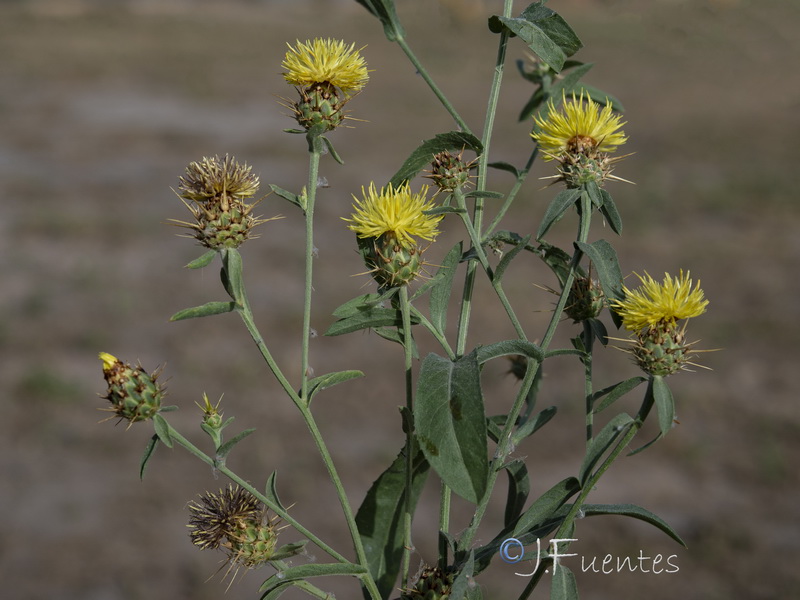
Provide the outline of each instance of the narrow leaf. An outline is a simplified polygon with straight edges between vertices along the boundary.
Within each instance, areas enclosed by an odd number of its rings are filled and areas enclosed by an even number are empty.
[[[580,490],[580,483],[575,477],[569,477],[559,482],[539,497],[519,518],[510,537],[519,537],[528,532],[535,531],[551,518],[566,501]]]
[[[581,189],[565,189],[560,192],[551,202],[548,207],[543,218],[536,235],[536,239],[541,239],[549,230],[552,225],[559,220],[568,209],[573,206],[581,194]]]
[[[233,311],[236,307],[236,303],[232,301],[218,301],[216,302],[210,302],[201,306],[181,310],[170,317],[170,322],[221,314]]]
[[[446,326],[446,318],[453,282],[462,252],[463,242],[458,242],[448,253],[443,260],[434,278],[435,283],[431,289],[430,300],[430,322],[440,333],[444,333]]]
[[[332,157],[338,164],[342,165],[345,163],[335,149],[331,141],[325,136],[320,136],[325,145],[327,149],[330,153]]]
[[[265,489],[265,496],[275,504],[285,510],[287,509],[281,502],[277,493],[277,472],[273,471],[268,479]]]
[[[518,444],[527,437],[534,434],[539,429],[552,419],[558,410],[554,405],[543,410],[535,416],[536,417],[527,421],[514,432],[512,436],[512,442],[516,445]]]
[[[662,436],[666,435],[672,428],[674,424],[675,412],[674,400],[671,392],[663,376],[653,376],[652,389],[653,395],[657,410],[660,429]]]
[[[385,35],[389,41],[395,41],[404,37],[405,33],[397,17],[393,0],[355,0],[381,21],[383,25]]]
[[[505,272],[513,259],[523,250],[524,250],[532,236],[528,235],[517,245],[512,248],[509,252],[505,253],[494,271],[492,278],[492,282],[495,286],[500,283]]]
[[[592,396],[592,404],[596,403],[602,397],[603,401],[593,409],[593,413],[597,414],[609,406],[617,400],[634,389],[642,383],[648,380],[640,375],[623,381],[595,392]]]
[[[488,471],[486,420],[480,384],[480,370],[475,351],[454,361],[430,353],[423,361],[419,375],[414,417],[417,438],[428,461],[442,479],[454,492],[470,502],[478,503],[486,490]]]
[[[521,514],[528,497],[530,490],[530,483],[527,469],[522,459],[516,459],[505,466],[509,481],[508,493],[506,503],[504,517],[504,527],[510,527]]]
[[[475,190],[464,194],[464,198],[481,198],[498,199],[502,199],[506,196],[503,193],[494,191],[486,190]]]
[[[221,251],[221,255],[223,263],[223,267],[221,274],[225,288],[231,297],[239,306],[243,306],[245,297],[244,285],[242,275],[243,268],[241,256],[237,249],[231,248],[227,248]]]
[[[159,414],[155,414],[153,418],[153,423],[155,432],[161,442],[170,449],[174,446],[169,432],[169,426],[166,420]]]
[[[553,566],[553,573],[550,598],[552,600],[578,600],[578,595],[576,579],[573,571],[559,563]]]
[[[463,600],[468,592],[470,581],[474,573],[475,563],[474,554],[474,550],[471,550],[468,558],[461,568],[452,585],[450,592],[448,596],[448,600]]]
[[[159,439],[158,434],[154,434],[150,439],[147,444],[140,463],[140,479],[143,479],[145,469],[155,450],[157,446]]]
[[[384,599],[394,590],[401,563],[403,552],[406,470],[405,448],[371,486],[355,517],[358,529],[368,560],[369,569]],[[411,510],[415,508],[429,471],[429,466],[422,453],[415,447],[412,471]]]
[[[341,335],[364,329],[387,326],[402,327],[402,317],[399,310],[387,308],[373,307],[334,322],[325,333],[326,336],[332,336]],[[413,325],[419,323],[419,319],[411,315],[411,321]]]
[[[376,327],[373,330],[377,335],[386,340],[400,344],[402,346],[405,342],[402,330],[395,327]],[[411,340],[411,353],[413,358],[418,359],[419,355],[417,345],[412,335]],[[418,311],[411,305],[412,315],[418,314]],[[415,321],[412,317],[412,323]]]
[[[343,318],[357,314],[362,311],[377,306],[393,296],[400,288],[393,288],[384,294],[372,293],[366,294],[357,297],[346,302],[333,311],[333,316],[339,318]]]
[[[196,259],[195,259],[186,265],[186,268],[193,269],[197,269],[202,268],[206,266],[212,262],[217,253],[217,250],[208,250],[208,251]]]
[[[290,581],[305,579],[309,577],[342,575],[349,576],[359,576],[367,573],[366,569],[360,565],[349,563],[338,563],[316,564],[311,563],[288,568],[279,572],[265,580],[259,589],[260,594],[270,591],[276,587]]]
[[[589,257],[593,264],[606,297],[611,300],[618,299],[623,299],[622,282],[623,281],[616,253],[612,246],[606,241],[601,239],[591,244],[583,242],[575,242],[576,246]]]
[[[499,161],[497,162],[492,162],[487,164],[488,167],[509,172],[515,176],[515,178],[520,178],[520,171],[514,166],[506,162]]]
[[[600,189],[603,200],[601,211],[613,231],[619,235],[621,234],[622,228],[622,222],[621,217],[611,196],[605,189]]]
[[[585,504],[581,507],[585,516],[608,515],[620,515],[635,518],[646,522],[658,528],[684,547],[686,547],[685,543],[676,531],[671,527],[662,519],[653,513],[637,505],[629,504],[615,504],[611,505],[599,504]]]
[[[299,196],[276,185],[270,183],[270,187],[275,194],[297,206],[305,212],[306,208],[306,200],[304,196]]]
[[[483,364],[489,360],[502,356],[515,355],[521,354],[527,357],[532,358],[540,362],[544,360],[544,354],[541,348],[532,342],[517,339],[498,342],[477,348],[477,359],[479,364]]]
[[[235,445],[254,432],[255,428],[251,428],[245,430],[238,434],[228,441],[223,444],[216,452],[216,457],[222,460],[226,458]]]
[[[314,378],[308,384],[308,400],[309,404],[315,394],[320,391],[346,381],[364,376],[364,373],[358,370],[345,370],[347,371],[334,372]]]
[[[432,138],[424,141],[409,157],[389,182],[396,188],[413,178],[432,161],[433,155],[445,151],[460,151],[466,147],[479,155],[483,152],[483,147],[479,139],[473,135],[465,132],[452,131],[447,133],[437,134]]]
[[[599,433],[591,442],[588,447],[579,471],[579,479],[582,487],[586,483],[590,476],[592,471],[603,455],[621,437],[625,434],[634,421],[627,413],[620,413],[608,422]]]

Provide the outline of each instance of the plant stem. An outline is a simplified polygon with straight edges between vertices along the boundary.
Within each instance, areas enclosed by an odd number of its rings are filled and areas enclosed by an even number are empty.
[[[518,192],[526,179],[529,172],[538,154],[538,147],[534,147],[524,168],[519,174],[514,185],[507,195],[503,204],[484,233],[484,237],[488,237],[495,230],[515,199]]]
[[[592,399],[593,389],[592,377],[593,373],[593,350],[594,334],[591,325],[588,321],[583,321],[583,340],[585,355],[581,358],[584,365],[584,385],[585,407],[586,444],[588,449],[593,437],[593,403]]]
[[[471,133],[471,130],[439,88],[429,74],[427,70],[418,59],[406,42],[404,38],[398,37],[396,40],[399,45],[419,74],[424,80],[440,102],[454,120],[459,128],[466,133]]]
[[[305,254],[305,271],[301,363],[301,389],[300,396],[304,403],[308,403],[309,355],[309,347],[311,331],[310,325],[313,284],[313,263],[314,257],[313,224],[315,200],[318,183],[320,152],[318,148],[319,138],[314,138],[309,145],[309,166],[308,183],[306,189],[305,224],[306,243]]]
[[[411,307],[409,301],[407,286],[402,286],[399,293],[402,322],[402,333],[405,369],[406,413],[407,419],[405,424],[406,434],[404,513],[403,520],[403,552],[401,574],[401,582],[407,586],[409,582],[409,576],[411,553],[413,546],[411,537],[412,511],[413,460],[414,456],[413,446],[414,442],[413,421],[410,417],[413,413],[412,345],[413,341],[411,326]]]

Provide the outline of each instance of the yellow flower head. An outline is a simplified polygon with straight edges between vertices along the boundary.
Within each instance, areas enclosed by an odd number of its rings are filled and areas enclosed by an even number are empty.
[[[413,194],[408,183],[396,188],[390,184],[378,191],[372,182],[368,190],[362,189],[363,200],[353,196],[355,201],[354,205],[355,211],[350,219],[343,219],[351,223],[348,228],[357,233],[359,238],[377,238],[391,231],[400,243],[414,244],[413,236],[432,241],[439,233],[437,225],[444,215],[427,215],[423,213],[434,208],[435,203],[427,201],[428,186],[423,186],[418,193]]]
[[[687,319],[701,315],[705,312],[708,301],[704,299],[704,294],[699,279],[693,290],[689,272],[684,273],[681,269],[679,277],[673,277],[666,273],[662,284],[658,283],[646,273],[644,277],[637,275],[643,284],[639,289],[633,290],[623,287],[625,299],[612,301],[612,308],[622,317],[624,328],[635,332],[661,324],[674,325],[678,319]]]
[[[544,160],[556,160],[566,154],[584,153],[588,155],[599,152],[612,152],[627,141],[623,131],[618,131],[625,123],[621,122],[621,115],[612,115],[612,107],[608,103],[601,111],[600,105],[582,94],[578,99],[573,93],[571,101],[566,99],[566,95],[562,93],[562,106],[560,111],[556,110],[552,97],[548,103],[548,112],[546,117],[535,116],[534,121],[538,129],[530,135],[538,144],[544,155]]]
[[[301,87],[307,87],[316,84],[327,83],[339,88],[348,96],[362,89],[369,79],[365,60],[352,43],[348,48],[344,41],[317,38],[303,43],[298,40],[295,48],[287,44],[289,48],[282,63],[282,67],[287,70],[282,74],[288,83]]]

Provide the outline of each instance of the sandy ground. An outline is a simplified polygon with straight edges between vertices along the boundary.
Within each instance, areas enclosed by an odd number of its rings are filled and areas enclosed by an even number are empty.
[[[91,2],[0,2],[0,315],[2,403],[0,434],[0,580],[4,598],[78,600],[253,598],[268,570],[248,574],[230,588],[215,573],[221,557],[192,548],[185,527],[189,499],[227,483],[180,450],[158,452],[143,482],[138,481],[139,458],[151,429],[97,424],[103,384],[96,352],[105,350],[152,368],[167,361],[173,425],[203,445],[194,400],[225,394],[224,411],[237,419],[232,428],[258,427],[232,458],[229,466],[259,486],[277,469],[280,490],[296,517],[347,553],[350,549],[332,490],[299,417],[271,379],[234,315],[167,325],[169,314],[223,296],[215,270],[192,272],[181,268],[200,251],[162,223],[185,214],[171,190],[187,163],[204,155],[231,153],[253,165],[263,182],[298,191],[305,180],[305,143],[280,131],[293,125],[276,98],[292,94],[279,75],[285,43],[322,34],[364,44],[373,79],[350,108],[363,122],[331,136],[347,164],[322,163],[329,186],[319,197],[314,328],[326,330],[333,308],[368,288],[349,233],[339,219],[350,211],[350,195],[372,180],[385,181],[420,140],[452,127],[398,49],[384,40],[379,24],[354,2]],[[597,63],[587,80],[623,99],[632,156],[619,165],[618,174],[638,184],[611,188],[627,227],[616,240],[624,272],[692,269],[712,302],[708,313],[690,328],[701,347],[725,349],[702,358],[712,369],[671,378],[681,425],[650,451],[614,465],[591,500],[641,504],[668,520],[688,542],[687,551],[644,523],[610,518],[579,523],[580,553],[586,557],[675,555],[678,573],[578,573],[581,597],[596,600],[626,598],[787,599],[799,588],[800,524],[797,513],[800,426],[795,391],[800,210],[795,201],[800,81],[795,73],[800,15],[797,3],[771,1],[659,2],[553,0],[586,43],[578,59]],[[354,505],[402,444],[396,406],[403,403],[400,350],[374,335],[313,339],[312,361],[317,373],[352,368],[369,375],[318,398],[317,414]],[[502,3],[463,2],[454,12],[434,1],[398,1],[413,47],[474,129],[479,130],[497,44],[483,20]],[[262,204],[265,216],[285,215],[243,248],[249,291],[262,331],[290,377],[296,377],[301,310],[302,222],[293,207],[272,195]],[[581,414],[578,364],[562,359],[547,364],[543,403],[560,406],[559,418],[516,452],[527,457],[535,493],[576,470],[580,460]],[[521,165],[529,149],[528,126],[515,118],[531,90],[511,66],[525,49],[512,46],[492,157]],[[514,265],[507,287],[528,332],[541,332],[552,298],[533,284],[554,285],[545,269],[528,259]],[[471,345],[514,335],[486,286],[480,286]],[[521,233],[534,231],[552,192],[531,179],[505,226]],[[435,556],[436,490],[430,485],[416,522],[417,562]],[[479,579],[487,599],[515,598],[525,583],[499,561]],[[516,387],[501,365],[491,365],[484,374],[484,392],[493,411],[508,405]],[[636,374],[624,355],[610,350],[598,356],[599,386]],[[434,263],[460,234],[454,219],[429,255]],[[340,598],[361,597],[352,580],[321,581]],[[568,243],[574,224],[567,218],[551,234],[554,241]],[[465,526],[466,507],[457,503],[453,529]],[[494,174],[491,186],[503,192],[510,184],[506,175]],[[559,345],[575,333],[565,322]],[[614,235],[597,227],[594,239]]]

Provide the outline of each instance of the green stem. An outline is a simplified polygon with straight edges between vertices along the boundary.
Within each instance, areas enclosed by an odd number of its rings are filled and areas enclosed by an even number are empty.
[[[429,74],[427,70],[418,59],[406,42],[404,38],[398,37],[396,40],[399,45],[419,74],[424,80],[443,106],[455,121],[459,128],[466,133],[471,133],[471,130],[439,88]]]
[[[451,498],[451,490],[447,485],[442,482],[441,486],[440,501],[439,524],[439,531],[443,533],[448,533],[449,529]],[[448,544],[446,538],[440,534],[439,543],[439,567],[445,569],[448,565]]]
[[[413,545],[411,537],[412,510],[413,461],[415,452],[413,450],[413,420],[411,416],[413,412],[412,346],[413,342],[411,327],[411,307],[409,300],[407,286],[402,286],[399,293],[402,322],[402,333],[405,369],[406,413],[407,418],[405,426],[406,432],[405,473],[405,483],[403,529],[403,551],[401,577],[401,581],[407,586],[409,582],[410,562]]]
[[[309,144],[309,166],[308,183],[306,189],[305,224],[306,241],[305,256],[305,273],[301,360],[301,391],[300,396],[303,402],[307,402],[309,372],[309,346],[311,334],[310,322],[313,285],[313,262],[314,258],[313,225],[315,201],[318,179],[320,152],[318,148],[319,138],[313,138]]]
[[[584,365],[584,385],[585,407],[586,444],[588,449],[593,437],[593,403],[592,399],[593,389],[593,384],[592,380],[593,372],[593,350],[594,334],[589,321],[583,321],[583,334],[584,354],[582,361]]]
[[[493,219],[491,223],[485,232],[483,237],[488,237],[496,229],[515,199],[517,194],[525,181],[530,170],[538,154],[538,147],[534,147],[524,168],[518,175],[515,184],[506,196],[503,204]]]
[[[410,307],[411,313],[419,319],[421,324],[429,331],[440,344],[443,349],[451,360],[455,360],[456,356],[445,336],[435,328],[424,314],[422,313],[412,305]]]

